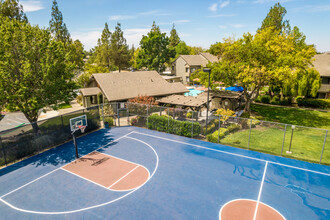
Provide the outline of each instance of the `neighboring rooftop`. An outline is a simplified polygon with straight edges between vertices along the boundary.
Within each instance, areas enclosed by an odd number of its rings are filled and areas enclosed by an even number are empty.
[[[200,66],[198,65],[206,66],[207,63],[208,65],[208,62],[217,62],[218,60],[219,59],[215,56],[209,53],[202,53],[198,55],[182,55],[178,56],[181,57],[185,60],[188,65],[193,66]]]
[[[167,97],[165,97],[157,101],[160,102],[158,103],[176,105],[190,107],[194,107],[198,108],[207,103],[207,96],[203,95],[193,96],[173,95]]]
[[[101,91],[98,87],[91,87],[89,88],[81,88],[80,91],[83,96],[92,96],[97,95],[102,92]]]
[[[326,76],[330,77],[330,52],[326,52],[328,53],[319,54],[315,55],[314,58],[313,64],[316,70],[318,70],[320,74],[320,76]]]
[[[107,73],[93,74],[91,78],[92,82],[95,79],[100,89],[109,101],[116,101],[125,100],[136,97],[139,95],[156,96],[163,96],[175,94],[181,94],[189,91],[182,83],[169,83],[161,76],[155,71],[138,71],[136,72]]]

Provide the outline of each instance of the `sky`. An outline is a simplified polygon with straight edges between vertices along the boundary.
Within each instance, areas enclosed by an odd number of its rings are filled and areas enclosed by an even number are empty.
[[[108,23],[110,31],[114,30],[116,23],[120,23],[128,44],[137,47],[142,37],[150,31],[153,20],[168,35],[174,23],[180,38],[191,46],[200,46],[207,50],[212,43],[221,42],[225,38],[232,37],[239,38],[245,33],[249,32],[254,34],[273,5],[278,2],[287,9],[285,19],[289,20],[291,27],[296,26],[306,35],[308,44],[314,44],[318,52],[330,51],[330,0],[217,0],[104,0],[57,0],[61,12],[65,23],[73,39],[78,39],[83,43],[86,50],[93,48],[97,43],[106,22]],[[52,0],[20,0],[31,24],[48,27],[51,16]]]

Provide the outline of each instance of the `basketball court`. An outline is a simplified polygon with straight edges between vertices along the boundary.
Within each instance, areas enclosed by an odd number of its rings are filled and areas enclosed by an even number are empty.
[[[76,158],[76,151],[72,141],[7,167],[0,170],[0,219],[220,219],[224,220],[235,219],[245,220],[264,219],[274,220],[285,219],[330,219],[330,167],[245,150],[140,128],[134,127],[117,127],[109,129],[103,129],[76,139],[79,158]],[[77,126],[81,126],[81,122],[75,123]]]

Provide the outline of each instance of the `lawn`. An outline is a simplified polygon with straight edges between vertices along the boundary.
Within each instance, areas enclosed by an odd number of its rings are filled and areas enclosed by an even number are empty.
[[[259,118],[266,121],[271,121],[297,125],[310,127],[314,127],[326,129],[330,129],[330,112],[324,111],[318,111],[301,109],[282,107],[265,106],[261,105],[253,104],[251,106],[251,111],[262,118]]]
[[[292,139],[291,150],[292,154],[287,154],[286,151],[288,151],[290,146],[290,141],[292,132],[291,127],[287,127],[284,142],[282,156],[313,162],[319,162],[324,141],[325,131],[316,129],[296,128],[293,133]],[[268,153],[276,155],[281,155],[284,132],[284,126],[270,126],[258,125],[257,127],[252,129],[251,132],[249,149],[252,150]],[[229,134],[223,139],[220,140],[221,145],[222,144],[244,148],[248,148],[249,129],[245,129]],[[330,137],[326,143],[322,159],[322,164],[330,165]]]

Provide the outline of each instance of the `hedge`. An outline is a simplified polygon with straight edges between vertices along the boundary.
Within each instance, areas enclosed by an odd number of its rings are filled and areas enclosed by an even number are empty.
[[[216,131],[211,134],[207,135],[207,141],[215,143],[219,142],[218,141],[218,132],[219,134],[218,130]],[[219,139],[223,139],[224,137],[230,133],[230,131],[226,128],[220,128],[220,130]]]
[[[148,117],[148,128],[154,130],[165,132],[169,132],[170,133],[188,137],[194,136],[198,136],[200,133],[201,128],[199,123],[197,122],[182,121],[176,120],[171,117],[166,115],[160,116],[155,114]],[[193,127],[193,136],[192,133],[192,125]]]
[[[298,106],[309,107],[315,108],[328,109],[330,108],[330,99],[311,99],[297,98],[296,100],[298,104]]]

